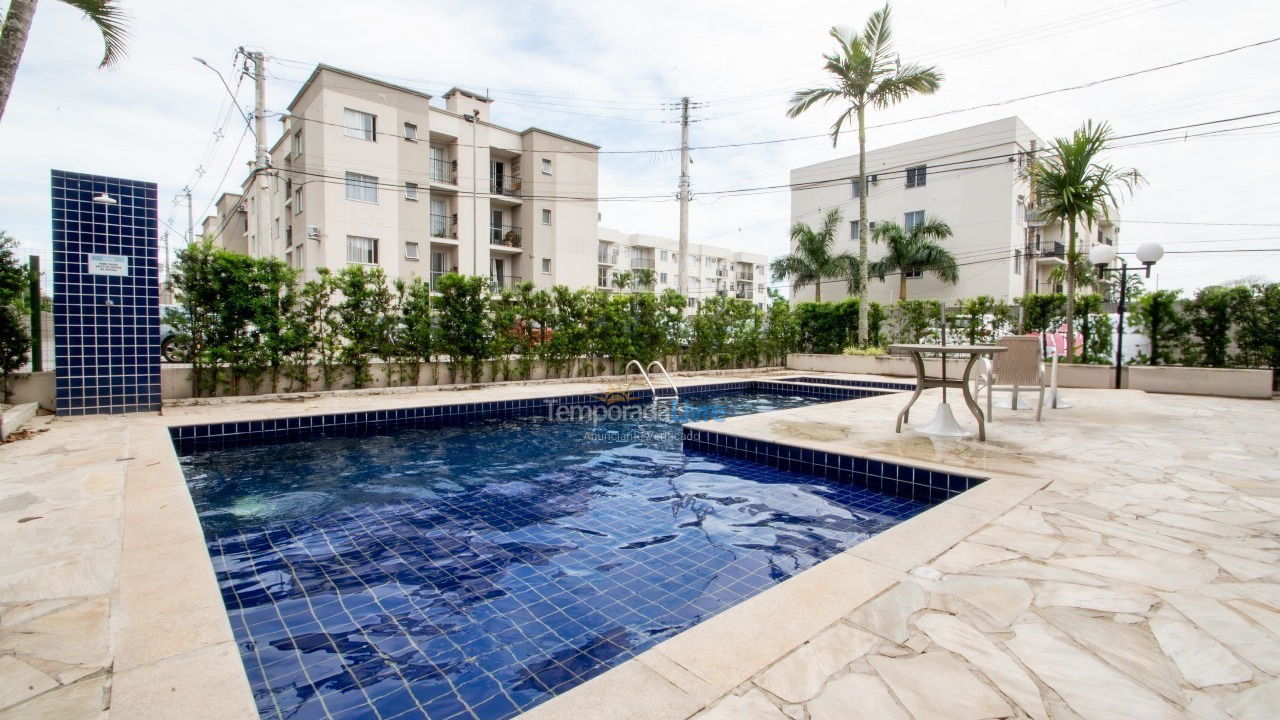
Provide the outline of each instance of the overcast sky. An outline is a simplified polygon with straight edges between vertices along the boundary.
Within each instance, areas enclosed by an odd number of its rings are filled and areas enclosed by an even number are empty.
[[[278,2],[227,0],[211,5],[167,0],[125,0],[134,17],[129,56],[116,68],[99,72],[100,38],[87,20],[61,2],[42,1],[0,132],[0,225],[32,250],[49,247],[49,170],[55,167],[159,182],[162,218],[185,232],[186,208],[169,201],[191,184],[197,225],[216,193],[237,188],[253,152],[250,138],[237,147],[245,125],[228,111],[228,95],[214,74],[191,59],[199,55],[230,77],[236,47],[260,49],[270,57],[267,108],[283,111],[314,63],[325,62],[439,94],[453,84],[492,94],[494,122],[518,128],[534,125],[600,144],[607,151],[679,147],[678,113],[667,105],[685,94],[698,104],[690,143],[696,147],[823,134],[839,111],[834,105],[791,121],[783,114],[790,91],[824,81],[820,55],[832,47],[826,31],[835,24],[859,27],[878,4],[869,2],[432,2],[405,0]],[[904,120],[1056,89],[1280,37],[1280,3],[1269,1],[1152,0],[1051,2],[968,0],[961,2],[900,2],[894,9],[894,30],[903,60],[937,64],[946,76],[940,92],[873,115],[871,124]],[[1140,169],[1150,182],[1121,207],[1122,252],[1154,239],[1171,251],[1280,248],[1280,124],[1114,150],[1110,162]],[[1088,118],[1109,121],[1121,135],[1280,110],[1280,42],[1072,92],[871,130],[868,142],[874,148],[1015,114],[1045,138],[1068,132]],[[776,255],[786,251],[790,201],[786,190],[719,199],[711,191],[786,184],[791,168],[855,152],[851,135],[834,150],[827,138],[694,152],[690,239]],[[600,196],[659,196],[600,204],[604,225],[621,230],[676,237],[678,152],[601,155]],[[1169,254],[1157,267],[1159,287],[1193,288],[1250,275],[1280,280],[1280,253]],[[1184,131],[1189,133],[1279,122],[1278,114]],[[252,106],[250,81],[238,93],[242,107]]]

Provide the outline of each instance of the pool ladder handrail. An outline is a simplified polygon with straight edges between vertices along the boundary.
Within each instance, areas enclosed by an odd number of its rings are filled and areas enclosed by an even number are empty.
[[[679,398],[678,391],[674,382],[661,362],[655,359],[648,365],[647,369],[651,370],[656,365],[657,367],[662,373],[668,384],[671,388],[673,393],[672,399],[678,402]],[[654,396],[656,401],[657,396],[656,390]]]
[[[631,359],[624,370],[624,377],[629,371],[631,366],[635,365],[637,369],[641,374],[651,392],[654,404],[656,404],[660,397],[647,372],[645,367],[641,365],[637,359]],[[660,362],[656,360],[649,363],[649,369],[656,363],[673,390],[673,399],[678,401],[678,393],[673,382]]]

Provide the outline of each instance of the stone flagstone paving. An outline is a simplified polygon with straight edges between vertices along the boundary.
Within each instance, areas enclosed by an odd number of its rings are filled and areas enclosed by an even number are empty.
[[[841,718],[978,720],[983,718],[1275,720],[1280,717],[1280,463],[1280,402],[1252,401],[1070,390],[1076,409],[1047,411],[1039,427],[1025,415],[998,410],[988,446],[883,432],[894,398],[868,400],[855,409],[829,407],[819,423],[796,412],[731,422],[727,431],[804,442],[826,449],[857,448],[950,464],[1051,478],[1049,486],[931,561],[909,570],[901,582],[802,645],[702,713],[697,719],[823,720]]]

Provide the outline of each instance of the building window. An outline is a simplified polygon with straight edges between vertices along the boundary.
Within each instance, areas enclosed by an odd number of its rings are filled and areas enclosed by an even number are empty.
[[[301,156],[303,152],[303,135],[301,130],[299,130],[291,137],[291,156],[296,157]]]
[[[860,236],[860,220],[854,220],[850,222],[851,230],[851,239],[855,241],[859,240]]]
[[[292,235],[293,237],[292,225],[288,225],[285,229],[285,247],[292,247],[293,243]]]
[[[417,130],[417,126],[412,123],[405,122],[403,126],[404,130],[404,137],[406,141],[415,142],[418,140]]]
[[[405,246],[405,259],[417,261],[420,257],[419,252],[419,243],[415,241],[406,241]]]
[[[908,279],[918,279],[923,277],[923,271],[918,269],[913,270],[908,270],[904,272],[904,276]]]
[[[347,259],[348,263],[373,264],[378,264],[378,240],[373,238],[348,235],[347,240]]]
[[[344,108],[344,134],[348,137],[369,141],[376,141],[376,116],[371,114],[351,109]]]
[[[543,258],[541,262],[542,273],[547,274],[551,274],[551,259],[547,258]]]
[[[856,198],[860,197],[860,178],[851,178],[851,197]]]
[[[662,272],[659,276],[660,283],[665,284],[668,282],[668,275],[666,272]]]
[[[547,175],[552,175],[552,163],[551,159],[547,158],[543,158],[541,161],[541,170],[542,174]]]
[[[551,209],[541,209],[541,221],[543,225],[551,225]]]
[[[418,201],[418,184],[411,182],[406,182],[404,188],[405,199],[413,201]]]
[[[377,189],[378,177],[370,176],[346,171],[346,199],[373,203],[377,202]]]
[[[1021,249],[1015,249],[1014,254],[1014,266],[1013,271],[1015,275],[1022,275],[1022,266],[1023,254]]]
[[[280,237],[280,218],[276,216],[273,220],[272,231],[272,239]]]
[[[919,210],[917,211],[911,211],[904,214],[904,229],[909,232],[924,222],[924,210]]]
[[[293,193],[293,209],[294,215],[298,215],[302,213],[303,209],[303,187],[297,187]]]
[[[906,168],[906,188],[923,187],[926,183],[926,165],[921,165],[917,166]]]
[[[669,251],[665,250],[660,250],[660,259],[665,262],[669,260]]]

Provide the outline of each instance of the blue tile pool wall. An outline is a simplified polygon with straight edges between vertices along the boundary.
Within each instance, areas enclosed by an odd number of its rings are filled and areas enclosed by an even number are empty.
[[[983,482],[985,478],[925,469],[855,456],[814,450],[709,431],[686,428],[684,436],[684,448],[705,453],[718,454],[754,462],[783,470],[814,475],[832,481],[852,483],[876,492],[932,504],[940,503]]]
[[[784,378],[781,380],[792,382],[814,383],[886,390],[910,391],[915,389],[914,383],[857,380],[811,376],[799,376],[795,377]]]
[[[600,395],[580,394],[567,396],[419,407],[171,427],[169,432],[180,454],[245,445],[299,441],[324,436],[359,435],[400,428],[424,428],[463,425],[485,419],[508,419],[546,414],[549,402],[556,405],[604,405]],[[802,384],[768,381],[740,381],[680,387],[679,394],[700,396],[748,391],[785,393],[821,400],[848,400],[874,396],[881,393],[858,388],[818,388]],[[633,403],[650,402],[653,394],[647,390],[629,392]],[[659,397],[668,396],[659,390]]]
[[[159,330],[157,236],[157,186],[153,183],[53,170],[51,179],[53,240],[55,375],[58,416],[159,410],[161,404],[158,341]],[[127,257],[127,276],[90,274],[88,257],[91,253]],[[104,194],[116,200],[115,204],[94,202],[93,197]]]

